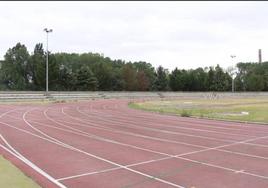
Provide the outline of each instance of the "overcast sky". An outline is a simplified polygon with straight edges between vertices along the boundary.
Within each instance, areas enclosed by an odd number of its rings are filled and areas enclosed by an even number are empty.
[[[262,49],[263,61],[268,59],[268,2],[234,2],[230,1],[226,2],[171,2],[158,1],[152,2],[125,2],[0,2],[0,59],[3,59],[5,52],[19,42],[25,44],[31,54],[36,43],[46,43],[46,33],[42,30],[46,27],[53,29],[53,33],[49,34],[49,49],[53,52],[72,52],[81,53],[88,52],[101,53],[113,59],[120,59],[128,61],[145,61],[150,63],[155,67],[161,65],[171,70],[176,67],[185,69],[219,65],[225,68],[240,61],[245,62],[258,62],[258,49]],[[230,54],[238,56],[232,60]]]

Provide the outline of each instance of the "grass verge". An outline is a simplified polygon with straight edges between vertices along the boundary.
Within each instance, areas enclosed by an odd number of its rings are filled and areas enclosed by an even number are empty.
[[[138,109],[155,112],[166,114],[173,114],[185,117],[189,117],[191,116],[195,117],[216,119],[227,120],[241,121],[246,122],[255,122],[268,123],[268,98],[240,98],[238,99],[218,99],[214,100],[206,99],[181,99],[171,100],[151,101],[132,103],[128,104],[131,108]]]
[[[40,186],[31,179],[24,174],[16,167],[8,161],[1,156],[0,157],[0,187],[3,188],[41,188]]]

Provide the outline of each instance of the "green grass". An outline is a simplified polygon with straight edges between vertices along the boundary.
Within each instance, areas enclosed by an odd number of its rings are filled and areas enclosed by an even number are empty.
[[[208,118],[229,120],[233,120],[251,122],[259,122],[268,123],[268,98],[240,98],[238,99],[213,99],[215,100],[207,99],[192,99],[170,100],[152,101],[148,101],[141,103],[131,103],[128,105],[132,108],[161,113],[168,114],[173,114],[185,117],[193,116],[195,117]],[[241,115],[241,112],[248,112],[248,115]]]
[[[42,188],[31,179],[24,174],[16,167],[8,161],[1,156],[0,157],[0,187],[3,188]]]

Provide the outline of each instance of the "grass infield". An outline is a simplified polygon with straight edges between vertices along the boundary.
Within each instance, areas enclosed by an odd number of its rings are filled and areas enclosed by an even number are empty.
[[[31,179],[24,174],[16,167],[8,161],[1,156],[0,157],[0,187],[3,188],[41,188],[40,186]]]
[[[158,100],[147,101],[143,102],[131,103],[128,105],[133,108],[138,109],[166,114],[173,114],[186,117],[196,117],[216,119],[227,120],[231,120],[247,122],[251,122],[268,123],[268,98],[261,97],[259,98],[249,98],[229,99],[225,98],[221,99],[182,99],[166,100],[164,99],[160,101]]]

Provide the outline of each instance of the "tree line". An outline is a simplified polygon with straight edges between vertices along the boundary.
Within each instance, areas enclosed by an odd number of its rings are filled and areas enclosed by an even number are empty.
[[[133,62],[127,62],[121,59],[113,60],[98,53],[84,53],[80,54],[74,53],[49,53],[49,90],[56,91],[231,91],[232,87],[232,81],[231,72],[222,68],[218,65],[215,67],[209,67],[185,70],[176,68],[170,72],[162,66],[155,68],[149,63],[143,61]],[[33,53],[29,53],[25,45],[18,43],[13,47],[8,49],[4,56],[4,60],[0,62],[0,90],[21,90],[44,91],[46,87],[46,53],[41,43],[36,44]],[[268,62],[260,63],[250,62],[252,63],[241,63],[237,64],[238,73],[234,80],[236,91],[268,91]]]

